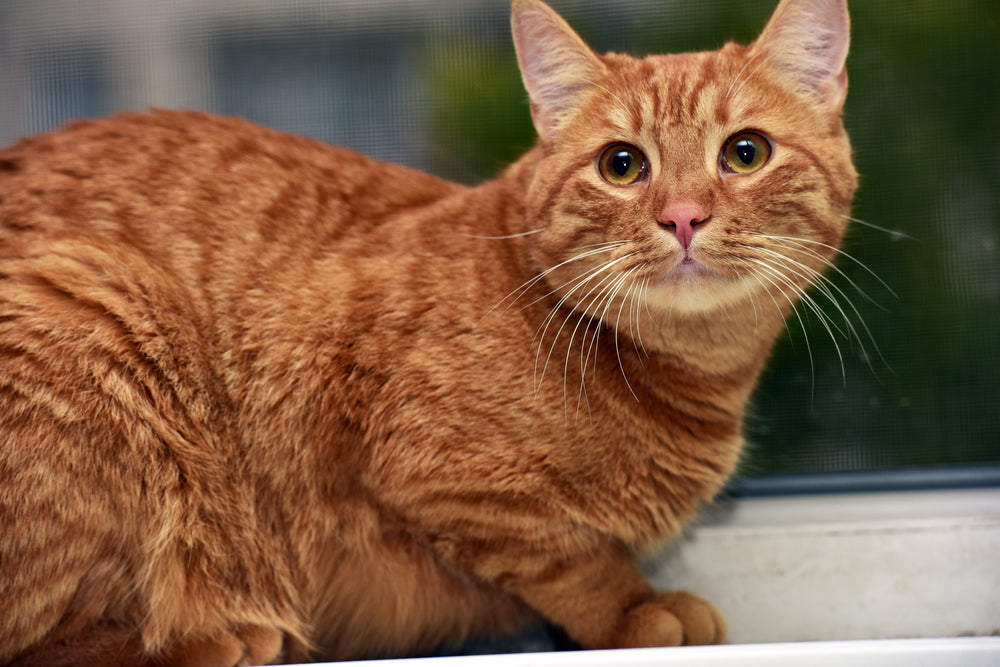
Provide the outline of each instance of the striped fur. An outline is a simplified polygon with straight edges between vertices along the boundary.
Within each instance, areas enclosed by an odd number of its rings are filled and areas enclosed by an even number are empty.
[[[787,312],[828,263],[842,235],[856,180],[840,117],[847,18],[840,1],[784,0],[759,42],[708,53],[648,57],[597,56],[538,0],[514,0],[513,27],[540,143],[495,180],[471,189],[235,119],[166,111],[79,123],[0,151],[0,594],[0,664],[236,665],[272,661],[400,655],[483,632],[505,632],[537,613],[559,624],[585,648],[721,642],[726,628],[717,610],[687,593],[655,593],[631,564],[634,556],[674,535],[702,500],[710,500],[738,464],[743,409]],[[750,175],[731,174],[719,167],[726,138],[745,129],[765,134],[774,145],[770,162]],[[648,159],[644,180],[631,187],[611,186],[596,171],[597,156],[614,141],[638,146]],[[711,211],[686,253],[660,216],[681,198]],[[795,68],[804,26],[827,26],[804,74]]]

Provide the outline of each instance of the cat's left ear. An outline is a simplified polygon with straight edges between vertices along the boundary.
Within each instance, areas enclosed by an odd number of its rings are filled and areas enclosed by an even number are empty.
[[[601,60],[569,26],[561,17],[540,0],[513,0],[511,22],[515,48],[524,83],[530,98],[532,119],[538,134],[545,139],[555,138],[564,124],[578,108],[583,93],[594,86],[596,81],[602,77],[605,67]]]
[[[771,64],[799,84],[801,90],[835,113],[841,110],[847,92],[847,76],[845,64],[849,46],[849,19],[846,0],[782,0],[760,36],[752,46],[752,56],[764,58]]]

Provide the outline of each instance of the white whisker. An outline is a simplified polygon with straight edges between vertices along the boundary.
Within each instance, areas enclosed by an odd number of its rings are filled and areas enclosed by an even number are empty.
[[[642,284],[634,282],[629,288],[625,296],[626,299],[630,300],[629,317],[629,330],[633,338],[633,346],[636,351],[638,361],[642,364],[643,357],[648,358],[649,355],[642,340],[639,316],[642,294]],[[635,292],[633,296],[633,289]]]
[[[573,262],[606,252],[611,252],[628,242],[622,242],[610,242],[588,246],[590,249],[560,263],[538,274],[510,292],[499,301],[482,316],[481,321],[487,317],[505,302],[513,296],[513,299],[503,311],[504,313],[536,284],[541,281],[549,274],[556,270]]]
[[[857,218],[846,215],[842,215],[842,217],[850,221],[881,232],[888,234],[892,240],[898,240],[902,239],[911,240],[916,240],[912,236],[904,232],[897,230],[893,230],[873,224]]]
[[[616,277],[612,275],[604,278],[580,299],[578,306],[580,313],[577,323],[570,334],[570,338],[566,346],[566,355],[564,363],[564,377],[563,388],[564,410],[568,410],[568,389],[567,385],[569,370],[573,347],[573,342],[581,324],[587,319],[587,324],[581,345],[581,354],[586,344],[587,337],[586,333],[595,316],[589,314],[594,305],[603,302],[605,292],[610,289],[621,280],[621,276]],[[585,392],[584,386],[585,376],[585,369],[581,366],[581,390]],[[579,414],[580,399],[578,393],[577,412],[577,418]],[[605,286],[608,280],[612,281],[610,288]],[[572,312],[564,321],[564,325],[572,316]],[[553,341],[553,346],[558,338],[558,331]],[[597,294],[591,298],[596,290]]]
[[[746,276],[740,275],[738,277],[745,287],[747,295],[754,313],[755,322],[754,325],[755,332],[759,326],[759,321],[758,304],[755,291],[749,283]]]
[[[777,242],[782,241],[793,244],[803,251],[812,253],[815,257],[819,258],[836,272],[845,277],[860,294],[875,305],[879,305],[852,281],[832,262],[819,253],[809,248],[804,244],[809,243],[829,250],[850,260],[864,270],[876,280],[894,297],[899,298],[894,290],[880,277],[872,269],[849,253],[828,244],[813,240],[800,238],[762,234],[754,234]]]
[[[784,289],[772,278],[768,275],[751,268],[751,275],[757,279],[765,290],[771,297],[776,307],[781,314],[781,309],[773,295],[764,285],[764,280],[780,292],[783,297],[787,300],[793,313],[794,313],[802,331],[810,364],[811,385],[811,396],[814,397],[815,393],[815,365],[807,330],[804,324],[802,317],[798,311],[794,301],[786,294]],[[787,321],[783,316],[783,319],[786,330],[790,335]]]
[[[750,271],[749,276],[753,278],[760,284],[764,291],[770,298],[779,314],[786,332],[791,335],[787,320],[778,302],[762,280],[759,271],[751,267],[747,267]],[[778,286],[768,279],[768,283],[775,287]],[[788,299],[783,290],[781,290],[783,296]],[[794,310],[794,303],[789,301],[793,308]]]
[[[831,288],[842,296],[850,304],[851,302],[838,286],[813,268],[778,252],[764,248],[758,248],[758,251],[769,255],[783,267],[793,274],[812,284],[814,288],[824,295],[829,302],[836,308],[847,326],[856,338],[857,334],[839,302],[831,291]],[[830,321],[842,336],[846,333]]]
[[[577,280],[579,278],[575,278],[569,280],[537,298],[533,301],[523,306],[522,310],[526,309],[551,296],[564,289]],[[582,253],[572,261],[615,250],[629,242],[616,242],[613,246],[605,248],[601,248]],[[569,262],[567,261],[539,275],[546,275],[556,268],[557,268]]]
[[[649,283],[653,276],[647,276],[643,286],[643,305],[647,316],[654,329],[658,328],[659,324],[650,309],[649,304],[649,299],[648,295]],[[642,345],[644,350],[647,350],[643,342],[642,344],[641,332],[640,328],[640,342]],[[647,358],[649,357],[648,351],[646,354]]]
[[[763,268],[769,275],[788,287],[798,295],[799,302],[805,305],[807,309],[815,314],[833,342],[841,367],[843,381],[846,383],[846,368],[842,351],[834,333],[835,328],[841,335],[845,335],[829,318],[812,297],[801,291],[794,281],[771,264],[759,258],[752,258],[750,261]]]
[[[580,347],[581,357],[581,392],[586,398],[585,382],[586,372],[591,354],[594,355],[593,373],[596,380],[597,345],[601,328],[606,324],[608,311],[615,298],[619,294],[622,287],[639,267],[634,267],[618,277],[611,284],[603,288],[598,299],[593,300],[590,305],[594,306],[594,315],[591,320],[594,324],[594,333],[591,337],[589,347],[585,335]],[[578,412],[580,402],[578,397]]]
[[[499,240],[510,239],[528,236],[540,233],[546,230],[547,227],[537,229],[513,234],[495,236],[477,235],[459,233],[459,235],[467,238],[487,240]]]
[[[648,286],[650,279],[651,281],[652,276],[647,276],[646,280],[644,284],[643,293],[643,302],[646,313],[650,320],[655,326],[655,318],[649,308],[648,290]]]
[[[534,384],[536,398],[556,344],[561,333],[565,327],[573,311],[565,318],[555,333],[548,353],[546,357],[540,373],[538,369],[540,352],[543,347],[543,342],[556,314],[574,293],[602,273],[630,257],[632,252],[619,258],[610,260],[567,283],[564,287],[574,283],[552,308],[540,326],[540,330],[535,337],[537,341]]]
[[[620,329],[620,322],[623,308],[627,300],[627,295],[622,300],[619,309],[614,328],[615,334],[615,349],[618,362],[622,375],[629,390],[637,401],[639,400],[632,387],[628,379],[621,356],[621,354],[618,336]],[[631,274],[627,274],[622,278],[627,278]],[[632,336],[634,345],[635,338],[634,333]],[[630,317],[630,330],[631,328],[631,315]],[[633,268],[633,272],[638,269]]]
[[[725,99],[730,99],[734,87],[750,64],[765,52],[760,51],[747,61],[734,78],[729,87],[726,94]],[[755,69],[747,79],[758,70]]]
[[[827,243],[791,236],[775,236],[771,234],[755,234],[755,236],[776,241],[786,241],[797,245],[801,244],[810,243],[830,251],[848,259],[862,268],[894,297],[899,298],[895,291],[876,273],[866,264],[853,255]],[[842,276],[847,277],[835,264],[821,255],[819,255],[827,265]],[[858,289],[863,296],[877,305],[879,304]],[[808,247],[800,245],[804,253]]]
[[[840,300],[835,297],[834,291],[845,301],[859,323],[872,347],[885,366],[890,367],[875,338],[858,308],[845,292],[831,280],[814,269],[782,253],[754,246],[743,246],[764,252],[787,264],[791,264],[801,268],[804,273],[796,273],[813,283],[838,311],[852,335],[861,347],[861,351],[873,372],[866,345],[842,306]],[[799,252],[817,259],[833,269],[849,283],[857,293],[881,309],[885,310],[859,287],[856,283],[834,264],[819,253],[803,244],[809,240],[777,236],[759,235],[771,240],[779,247],[795,252]],[[846,253],[841,253],[858,264],[876,278],[891,294],[896,295],[880,278],[866,266]],[[828,248],[827,244],[812,241],[812,243]]]

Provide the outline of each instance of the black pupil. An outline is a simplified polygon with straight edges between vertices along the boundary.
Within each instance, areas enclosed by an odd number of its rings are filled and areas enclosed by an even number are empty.
[[[754,162],[755,150],[753,143],[751,141],[744,139],[736,143],[736,152],[737,156],[742,163],[748,166]]]
[[[629,172],[632,162],[632,157],[628,151],[619,151],[614,156],[612,162],[612,168],[617,175],[624,177]]]

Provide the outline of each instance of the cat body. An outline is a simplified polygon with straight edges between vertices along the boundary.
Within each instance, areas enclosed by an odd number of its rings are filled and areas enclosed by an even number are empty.
[[[485,632],[503,632],[540,613],[587,648],[719,642],[726,629],[717,610],[689,593],[655,593],[631,563],[635,555],[670,538],[737,466],[743,409],[790,308],[840,243],[856,180],[839,115],[845,88],[846,12],[840,2],[785,0],[756,44],[708,53],[635,58],[594,55],[551,10],[535,0],[515,0],[512,26],[540,143],[493,181],[471,188],[239,120],[196,113],[160,111],[78,123],[0,151],[0,589],[8,611],[0,620],[0,664],[231,664],[403,654]],[[726,169],[765,146],[730,141],[748,133],[768,140],[768,159],[746,174]],[[823,21],[843,40],[822,52],[793,45]],[[818,52],[825,68],[786,65]],[[796,262],[773,267],[779,250]]]

